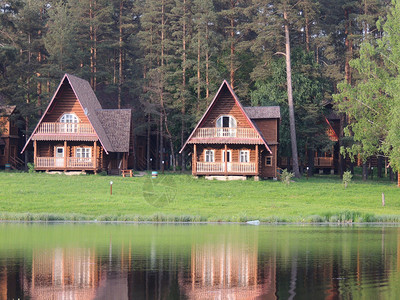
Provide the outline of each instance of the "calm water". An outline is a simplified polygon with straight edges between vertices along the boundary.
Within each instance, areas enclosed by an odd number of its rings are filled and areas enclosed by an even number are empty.
[[[400,299],[400,227],[382,226],[305,226],[195,225],[127,224],[28,224],[0,223],[0,299],[252,299]]]

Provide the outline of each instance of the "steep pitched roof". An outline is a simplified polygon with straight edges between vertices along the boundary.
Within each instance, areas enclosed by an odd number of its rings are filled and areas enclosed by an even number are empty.
[[[214,106],[223,87],[225,86],[227,87],[235,102],[245,117],[251,127],[257,132],[259,136],[266,148],[271,154],[272,152],[267,143],[264,137],[261,133],[260,131],[255,125],[247,114],[247,113],[244,108],[241,104],[237,96],[234,92],[232,88],[226,80],[224,80],[221,85],[214,98],[200,120],[183,146],[180,151],[180,153],[182,152],[188,143],[192,138],[197,129],[201,126],[211,110]]]
[[[130,133],[131,115],[131,109],[102,109],[96,111],[97,115],[114,150],[114,152],[128,152],[129,150]]]
[[[280,114],[280,107],[278,106],[260,106],[256,107],[244,107],[244,109],[246,113],[250,119],[268,119],[275,118],[280,119],[281,115]]]
[[[88,81],[82,79],[70,74],[65,74],[51,100],[47,108],[24,147],[22,151],[23,152],[29,143],[55,99],[64,81],[67,80],[87,117],[97,135],[99,140],[103,147],[106,153],[111,152],[126,152],[129,150],[123,151],[118,151],[121,149],[129,149],[129,132],[126,138],[126,131],[122,130],[120,136],[114,129],[122,127],[121,121],[130,121],[124,125],[130,130],[130,123],[131,119],[126,117],[127,112],[131,110],[124,110],[125,112],[121,113],[124,117],[118,120],[113,123],[109,121],[108,113],[102,113],[102,108],[97,98]],[[110,139],[114,141],[120,139],[128,139],[128,147],[126,148],[123,143],[116,142],[112,143]],[[106,128],[109,124],[112,128],[110,129]],[[106,131],[110,132],[110,136],[108,135]],[[106,120],[101,120],[101,118],[106,118]],[[114,150],[114,144],[116,147]]]

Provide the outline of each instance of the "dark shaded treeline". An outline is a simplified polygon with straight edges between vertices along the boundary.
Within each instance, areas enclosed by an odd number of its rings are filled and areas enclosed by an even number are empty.
[[[147,162],[141,163],[149,168],[149,157],[155,157],[157,166],[161,165],[160,153],[172,153],[172,161],[178,161],[177,153],[195,124],[210,102],[223,78],[228,80],[244,105],[280,105],[282,109],[281,143],[280,152],[286,156],[290,155],[290,142],[287,99],[285,58],[280,54],[285,53],[284,11],[290,29],[293,93],[300,160],[309,151],[331,149],[329,139],[320,138],[326,129],[323,117],[325,103],[329,102],[338,82],[345,80],[349,83],[358,80],[348,61],[358,56],[358,49],[363,40],[379,38],[382,32],[374,26],[378,18],[385,17],[390,1],[369,0],[351,1],[304,0],[300,1],[282,0],[265,1],[257,0],[112,0],[72,0],[66,1],[14,0],[0,2],[0,101],[16,105],[25,121],[24,128],[29,134],[48,103],[50,97],[63,74],[67,72],[88,80],[105,108],[110,107],[132,108],[135,122],[134,133],[148,144]],[[341,116],[342,134],[347,118]],[[179,158],[179,164],[185,164],[185,159]]]

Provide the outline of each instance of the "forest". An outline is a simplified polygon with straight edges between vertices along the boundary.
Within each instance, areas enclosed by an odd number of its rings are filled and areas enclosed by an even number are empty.
[[[285,55],[285,27],[289,28],[291,68],[298,154],[301,161],[307,155],[306,151],[323,151],[331,146],[329,138],[325,138],[326,126],[324,116],[328,108],[333,108],[341,117],[340,143],[342,155],[358,156],[364,160],[373,154],[388,157],[393,168],[398,171],[400,164],[400,97],[400,85],[397,81],[400,63],[400,5],[398,0],[295,0],[58,0],[0,0],[0,103],[16,105],[24,122],[23,126],[26,136],[31,133],[64,73],[69,73],[88,80],[104,108],[132,108],[135,135],[144,137],[157,136],[157,154],[166,151],[172,155],[175,167],[185,163],[185,154],[181,157],[178,152],[193,128],[211,101],[223,79],[228,80],[243,104],[247,106],[280,105],[282,118],[280,130],[280,155],[291,156],[288,100]]]

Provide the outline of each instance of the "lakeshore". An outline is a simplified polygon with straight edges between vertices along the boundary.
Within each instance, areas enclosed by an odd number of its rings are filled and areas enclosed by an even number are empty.
[[[362,181],[357,175],[346,189],[338,176],[325,175],[299,179],[287,186],[279,181],[268,180],[264,181],[255,181],[251,178],[245,181],[210,181],[203,178],[196,179],[189,175],[166,173],[153,180],[149,173],[141,177],[130,177],[89,175],[67,176],[63,174],[0,172],[0,220],[37,221],[127,221],[186,222],[243,222],[254,220],[269,223],[374,222],[400,222],[400,193],[395,184],[385,179]],[[382,204],[382,193],[385,197],[385,205]]]

